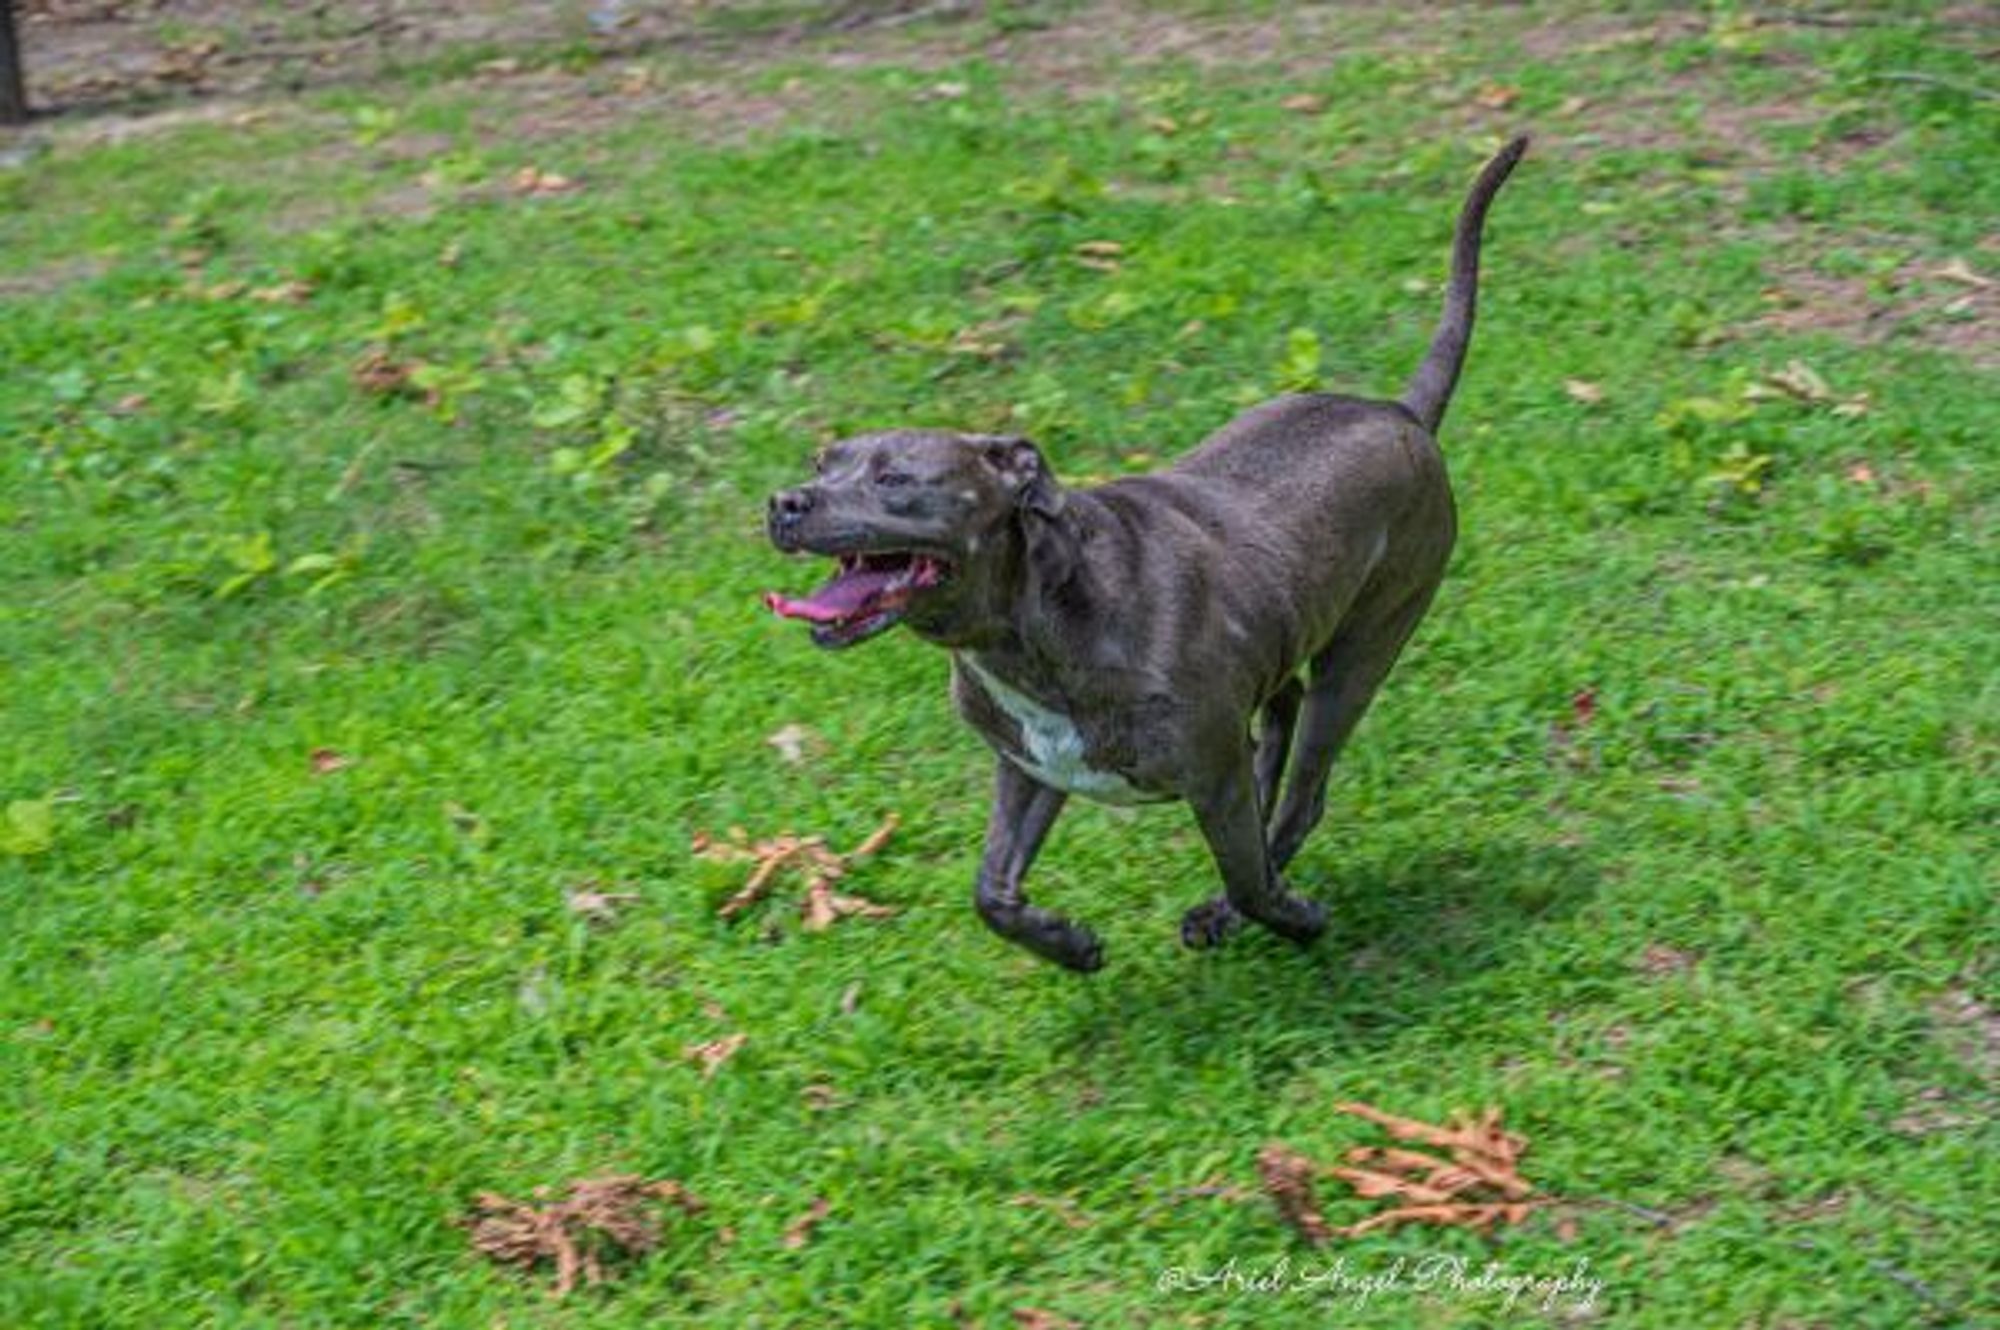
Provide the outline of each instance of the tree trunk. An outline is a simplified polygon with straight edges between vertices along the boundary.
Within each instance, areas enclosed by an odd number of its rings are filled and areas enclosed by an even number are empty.
[[[0,0],[0,124],[22,124],[28,120],[28,108],[21,68],[13,0]]]

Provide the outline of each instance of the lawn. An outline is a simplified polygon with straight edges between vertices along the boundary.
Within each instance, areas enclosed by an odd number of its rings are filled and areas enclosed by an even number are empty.
[[[53,118],[0,151],[0,927],[0,1323],[9,1326],[1953,1326],[1991,1313],[2000,1025],[1993,856],[2000,319],[2000,107],[1979,7],[1906,3],[1790,21],[1743,7],[1159,7],[1022,4],[867,25],[777,5],[707,14],[694,41],[624,45],[578,36],[450,48],[288,96],[194,97]],[[1152,467],[1281,389],[1398,390],[1430,336],[1457,202],[1482,157],[1523,127],[1537,143],[1492,214],[1479,333],[1445,433],[1463,535],[1440,599],[1335,774],[1328,817],[1291,874],[1334,918],[1310,951],[1254,933],[1194,955],[1175,928],[1215,875],[1187,810],[1070,807],[1029,885],[1104,937],[1107,968],[1079,978],[1000,943],[970,909],[992,759],[949,711],[946,657],[903,633],[830,655],[757,604],[818,575],[764,543],[763,500],[836,435],[907,422],[1029,433],[1073,481]],[[1259,1193],[1255,1156],[1274,1141],[1325,1161],[1372,1137],[1343,1099],[1431,1120],[1492,1104],[1532,1143],[1522,1170],[1553,1203],[1491,1236],[1409,1227],[1314,1251]],[[706,1208],[666,1218],[659,1249],[566,1298],[474,1254],[460,1220],[475,1201],[619,1172],[681,1180]],[[746,868],[691,852],[696,834],[817,835],[844,852],[894,812],[901,825],[840,887],[896,911],[807,928],[795,884],[724,920]],[[1603,1282],[1590,1300],[1460,1287],[1246,1287],[1342,1259],[1356,1280],[1439,1261]],[[1337,1223],[1372,1209],[1322,1184]],[[742,1035],[711,1069],[688,1050]]]

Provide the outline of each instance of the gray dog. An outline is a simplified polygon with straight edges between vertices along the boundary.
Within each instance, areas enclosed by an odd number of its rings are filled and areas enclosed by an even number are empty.
[[[955,707],[998,754],[995,801],[976,887],[977,911],[998,934],[1076,971],[1099,968],[1103,950],[1091,931],[1027,902],[1021,884],[1069,793],[1113,803],[1187,800],[1220,869],[1225,892],[1186,913],[1180,933],[1188,946],[1212,946],[1247,918],[1301,944],[1323,932],[1324,907],[1290,891],[1279,876],[1323,813],[1328,770],[1432,600],[1455,540],[1455,510],[1435,435],[1461,370],[1473,325],[1482,227],[1489,204],[1528,145],[1514,140],[1480,172],[1457,224],[1444,314],[1426,357],[1398,403],[1323,394],[1288,395],[1250,409],[1171,468],[1086,489],[1064,489],[1027,439],[899,429],[840,441],[820,453],[815,481],[771,498],[767,529],[776,548],[837,558],[837,573],[807,598],[766,597],[778,615],[809,621],[818,646],[847,647],[901,623],[952,653]]]

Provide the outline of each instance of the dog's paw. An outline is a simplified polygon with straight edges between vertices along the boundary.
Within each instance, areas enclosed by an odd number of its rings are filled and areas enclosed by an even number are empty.
[[[1104,952],[1102,944],[1094,935],[1083,929],[1076,929],[1070,945],[1056,958],[1060,964],[1075,972],[1090,973],[1101,969],[1104,963]]]
[[[1180,924],[1180,934],[1183,945],[1192,949],[1207,949],[1218,945],[1242,927],[1243,917],[1225,897],[1217,896],[1186,911]]]
[[[1268,916],[1260,915],[1257,921],[1280,936],[1301,946],[1311,944],[1325,931],[1327,924],[1327,910],[1320,902],[1287,891],[1279,900],[1279,908]]]

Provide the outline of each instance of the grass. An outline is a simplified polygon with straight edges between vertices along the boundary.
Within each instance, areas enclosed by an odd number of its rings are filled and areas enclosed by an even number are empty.
[[[983,29],[900,29],[845,68],[809,44],[740,59],[722,115],[621,112],[617,66],[564,57],[520,86],[558,90],[560,113],[510,133],[509,85],[438,68],[122,142],[59,126],[52,153],[0,176],[0,735],[0,1324],[84,1325],[1002,1325],[1029,1307],[1099,1325],[1948,1326],[1991,1306],[1994,1024],[1994,344],[1965,337],[1970,284],[1932,275],[1957,258],[1990,281],[2000,159],[1993,103],[1888,72],[1977,84],[1983,71],[1941,17],[1881,10],[1851,27],[1752,25],[1732,6],[1551,52],[1524,34],[1562,11],[1353,22],[1367,40],[1218,57],[1103,53],[1082,76],[980,52],[1076,38],[1074,10],[1015,6]],[[762,544],[761,499],[832,435],[905,421],[1030,431],[1071,478],[1151,466],[1289,381],[1393,391],[1427,339],[1458,196],[1479,157],[1517,124],[1542,137],[1494,214],[1479,337],[1446,432],[1465,532],[1450,582],[1337,774],[1329,817],[1293,872],[1337,920],[1309,953],[1255,935],[1195,956],[1172,938],[1214,872],[1184,810],[1068,812],[1030,885],[1104,934],[1109,968],[1082,980],[1001,945],[969,909],[990,760],[948,712],[944,656],[898,636],[831,657],[756,609],[757,592],[811,575]],[[1499,1236],[1398,1232],[1345,1251],[1363,1274],[1436,1255],[1605,1280],[1589,1312],[1448,1291],[1357,1299],[1158,1288],[1161,1272],[1315,1263],[1246,1187],[1269,1139],[1328,1158],[1363,1136],[1329,1106],[1351,1097],[1421,1117],[1493,1102],[1534,1142],[1526,1173],[1574,1207]],[[614,1284],[562,1301],[473,1257],[453,1220],[473,1198],[625,1169],[685,1180],[710,1206]],[[904,827],[851,886],[901,912],[812,934],[779,902],[732,926],[714,915],[742,873],[688,854],[696,830],[815,831],[846,847],[894,809]],[[1842,292],[1888,313],[1857,343],[1852,318],[1774,320],[1784,290]],[[640,898],[605,927],[564,904],[587,882]],[[744,1048],[707,1080],[683,1049],[737,1031]],[[825,740],[794,765],[764,740],[790,723]],[[511,181],[528,164],[582,188],[527,197]],[[371,392],[354,369],[369,357],[417,377]],[[780,1237],[821,1196],[831,1210],[801,1248]],[[1075,262],[1087,241],[1122,245],[1115,272]],[[669,88],[705,70],[647,56]]]

